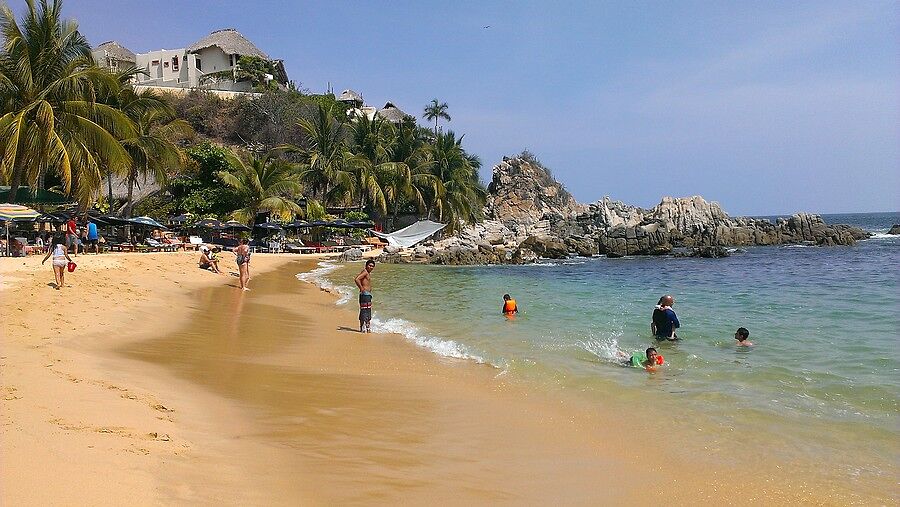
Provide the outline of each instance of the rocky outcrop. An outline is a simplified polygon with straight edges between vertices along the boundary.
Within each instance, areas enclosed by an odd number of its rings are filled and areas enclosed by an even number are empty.
[[[384,251],[381,262],[415,262],[441,264],[500,264],[533,262],[538,258],[561,258],[571,255],[620,257],[630,255],[667,255],[678,249],[685,249],[678,255],[708,257],[728,256],[726,246],[772,245],[802,243],[814,245],[852,245],[855,241],[869,237],[869,233],[848,225],[829,225],[818,215],[803,213],[773,223],[769,220],[744,217],[731,217],[715,202],[710,202],[699,196],[681,198],[665,197],[653,208],[645,209],[606,198],[588,205],[579,204],[532,155],[525,154],[512,158],[505,157],[494,167],[482,222],[464,228],[455,235],[410,251]],[[900,227],[895,226],[891,233],[900,233]]]
[[[887,234],[892,235],[900,235],[900,224],[894,224],[890,229]]]

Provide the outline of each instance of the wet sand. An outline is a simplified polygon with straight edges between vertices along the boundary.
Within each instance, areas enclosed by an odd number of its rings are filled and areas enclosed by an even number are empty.
[[[54,314],[56,292],[41,286],[48,273],[24,271],[3,294],[3,315],[23,314],[4,321],[2,368],[2,464],[0,500],[4,504],[356,504],[721,504],[843,503],[832,492],[751,470],[760,479],[743,480],[731,470],[711,468],[701,458],[685,460],[663,449],[677,446],[677,437],[635,418],[617,404],[590,408],[557,396],[527,390],[489,366],[439,358],[393,335],[363,335],[357,332],[354,311],[334,306],[335,297],[293,277],[314,264],[272,256],[254,256],[252,291],[245,294],[233,287],[235,280],[198,271],[190,254],[132,255],[90,272],[91,280],[72,278],[84,299]],[[19,303],[25,294],[34,304]]]

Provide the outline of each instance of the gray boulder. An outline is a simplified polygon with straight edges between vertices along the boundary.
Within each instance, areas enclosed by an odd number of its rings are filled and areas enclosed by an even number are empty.
[[[357,248],[352,248],[345,251],[341,254],[340,259],[341,262],[349,262],[358,261],[363,258],[363,253],[361,249]]]
[[[900,224],[894,224],[890,229],[887,234],[894,235],[900,235]]]

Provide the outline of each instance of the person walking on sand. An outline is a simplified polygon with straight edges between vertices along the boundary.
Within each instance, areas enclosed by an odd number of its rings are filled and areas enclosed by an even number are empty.
[[[355,277],[355,282],[360,292],[359,299],[360,313],[359,311],[360,333],[371,333],[372,301],[371,286],[371,273],[375,267],[375,260],[369,259],[365,264],[364,269]]]
[[[240,286],[242,290],[249,291],[249,281],[250,277],[249,266],[251,251],[250,253],[249,240],[245,238],[242,238],[238,246],[232,249],[236,256],[236,261],[239,271]]]
[[[668,340],[673,341],[678,339],[675,330],[680,327],[680,323],[675,313],[671,308],[675,302],[674,296],[669,295],[664,295],[659,301],[654,310],[652,315],[651,330],[657,340]]]
[[[65,247],[72,252],[77,258],[77,246],[78,242],[77,227],[77,223],[72,215],[66,223]]]
[[[99,238],[97,226],[93,221],[88,217],[86,227],[87,235],[87,239],[86,246],[89,245],[95,254],[99,254]]]
[[[42,261],[42,266],[52,254],[52,266],[56,283],[56,289],[59,290],[64,286],[64,276],[68,263],[72,261],[68,254],[67,248],[63,243],[63,239],[57,236],[53,238],[52,245]]]

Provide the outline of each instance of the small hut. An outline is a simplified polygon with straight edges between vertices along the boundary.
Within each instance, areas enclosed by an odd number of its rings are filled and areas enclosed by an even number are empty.
[[[362,107],[364,103],[364,101],[361,95],[353,90],[349,89],[344,91],[337,97],[336,101],[347,104],[350,108],[358,109]]]
[[[398,124],[408,120],[411,116],[401,110],[392,103],[391,102],[387,102],[384,107],[377,112],[378,115],[388,121],[394,124]]]

